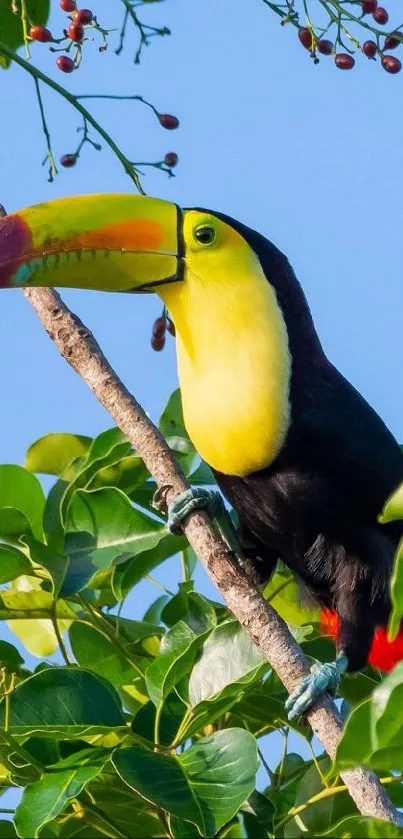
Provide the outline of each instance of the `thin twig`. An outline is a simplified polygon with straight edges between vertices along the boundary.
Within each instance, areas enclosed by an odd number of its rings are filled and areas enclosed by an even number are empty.
[[[134,183],[136,187],[141,194],[145,194],[139,178],[138,174],[130,161],[123,153],[109,134],[84,106],[80,102],[78,98],[41,71],[36,67],[25,60],[4,43],[0,41],[0,53],[5,55],[21,67],[35,79],[41,81],[57,93],[72,105],[82,116],[100,135],[111,149],[122,164],[125,171]]]
[[[177,495],[187,489],[189,485],[165,440],[146,415],[143,409],[128,391],[106,359],[91,332],[66,306],[55,290],[30,288],[24,291],[46,330],[64,357],[91,389],[136,449],[159,486],[166,488],[167,503],[171,503]],[[244,572],[233,561],[232,554],[217,533],[205,512],[193,512],[185,521],[183,529],[188,540],[230,609],[245,628],[256,645],[265,655],[290,693],[309,672],[308,662],[283,620],[264,599]],[[392,805],[385,791],[374,773],[359,767],[342,773],[342,777],[361,814],[379,818],[403,826],[403,816]],[[332,700],[324,695],[307,714],[311,726],[331,758],[334,758],[342,729],[342,721]]]
[[[49,163],[49,182],[53,182],[54,178],[58,173],[58,170],[54,158],[52,150],[50,133],[48,128],[41,94],[38,79],[34,77],[34,82],[42,123],[42,127],[46,142],[47,148],[47,154],[42,164]]]

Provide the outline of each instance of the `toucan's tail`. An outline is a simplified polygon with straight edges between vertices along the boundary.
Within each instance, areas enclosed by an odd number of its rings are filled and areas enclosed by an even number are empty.
[[[389,641],[387,635],[387,629],[380,627],[376,629],[368,660],[372,666],[388,673],[399,661],[403,660],[403,622],[398,634],[393,641]],[[327,635],[333,638],[337,638],[339,630],[339,617],[334,611],[328,610],[321,611],[320,628],[322,634]]]

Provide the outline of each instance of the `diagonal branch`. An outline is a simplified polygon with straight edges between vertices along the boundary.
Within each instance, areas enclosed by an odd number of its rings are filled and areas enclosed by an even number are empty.
[[[167,501],[172,502],[176,495],[188,488],[188,483],[173,456],[165,440],[146,415],[143,409],[128,391],[108,362],[92,333],[66,306],[57,292],[51,289],[32,289],[23,292],[37,313],[44,327],[62,355],[90,388],[137,450],[159,486],[169,486]],[[241,569],[235,566],[230,553],[204,513],[196,512],[189,516],[184,525],[185,534],[230,609],[245,628],[258,648],[263,652],[289,692],[293,691],[301,679],[309,673],[308,662],[282,619],[264,599]],[[375,774],[362,768],[342,772],[342,777],[359,811],[363,814],[403,825],[403,816],[393,807]],[[334,757],[342,728],[342,721],[331,698],[323,697],[307,715],[310,725],[332,759]]]

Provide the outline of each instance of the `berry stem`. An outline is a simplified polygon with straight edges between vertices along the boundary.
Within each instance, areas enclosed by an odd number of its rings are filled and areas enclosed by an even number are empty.
[[[140,43],[135,55],[134,63],[139,65],[140,61],[141,53],[144,47],[149,45],[149,39],[154,36],[159,36],[170,35],[170,30],[165,26],[160,28],[144,24],[140,20],[130,0],[121,0],[125,8],[125,15],[120,34],[120,43],[118,48],[116,51],[118,55],[122,51],[123,47],[128,17],[130,17],[134,25],[139,33]]]
[[[38,79],[34,77],[34,81],[38,104],[42,123],[42,127],[46,142],[47,150],[47,154],[43,162],[43,166],[47,161],[49,165],[49,182],[53,182],[54,178],[58,173],[58,172],[51,146],[51,138],[47,123]]]
[[[145,194],[137,172],[129,160],[124,154],[109,134],[92,115],[81,103],[78,97],[72,94],[67,90],[41,71],[35,66],[25,60],[4,43],[0,40],[0,54],[4,54],[32,76],[35,79],[42,82],[71,104],[104,140],[120,161],[125,171],[134,183],[136,187],[141,194]]]

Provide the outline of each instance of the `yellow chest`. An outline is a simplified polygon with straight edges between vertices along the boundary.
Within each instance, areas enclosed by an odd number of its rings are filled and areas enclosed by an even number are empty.
[[[181,389],[185,424],[190,437],[201,456],[210,466],[225,474],[244,476],[267,466],[272,462],[282,447],[290,422],[289,390],[291,365],[286,328],[274,290],[260,270],[247,277],[237,275],[235,279],[224,284],[211,278],[207,284],[197,277],[189,276],[181,288],[166,288],[163,296],[176,324],[179,380]]]

